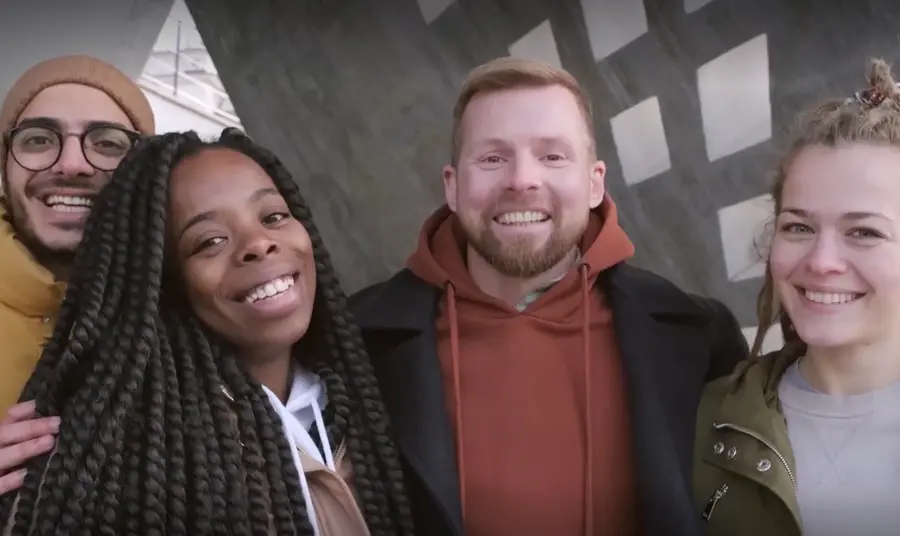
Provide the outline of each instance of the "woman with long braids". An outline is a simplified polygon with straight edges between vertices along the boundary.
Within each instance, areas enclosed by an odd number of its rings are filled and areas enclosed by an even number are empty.
[[[232,128],[216,142],[202,142],[194,133],[162,135],[142,141],[120,166],[92,212],[56,329],[21,399],[34,400],[39,415],[59,415],[61,423],[55,451],[28,462],[26,480],[18,492],[1,498],[9,535],[328,535],[408,535],[414,533],[397,451],[389,436],[385,410],[368,356],[347,311],[345,298],[311,214],[294,181],[278,159]]]

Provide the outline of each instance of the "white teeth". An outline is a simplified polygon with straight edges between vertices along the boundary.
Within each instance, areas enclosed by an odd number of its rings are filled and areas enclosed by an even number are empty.
[[[541,222],[550,219],[548,215],[544,213],[535,211],[526,211],[524,212],[510,212],[502,214],[496,218],[496,222],[506,225]]]
[[[835,293],[815,292],[807,290],[804,290],[804,295],[806,299],[818,303],[831,305],[832,304],[841,304],[850,302],[862,296],[862,294],[856,293]]]
[[[284,281],[284,279],[279,279],[274,282],[275,291],[282,292],[290,288],[290,284]],[[290,277],[291,283],[293,283],[293,279]]]
[[[287,275],[273,280],[260,285],[251,290],[247,295],[244,301],[248,303],[253,303],[260,300],[275,297],[285,292],[289,289],[294,286],[295,282],[293,276]]]
[[[87,211],[93,206],[93,202],[91,198],[80,196],[72,196],[52,195],[45,198],[44,203],[55,211],[66,212],[82,212]]]

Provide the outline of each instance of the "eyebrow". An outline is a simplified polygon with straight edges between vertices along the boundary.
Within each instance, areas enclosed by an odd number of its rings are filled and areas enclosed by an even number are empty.
[[[197,214],[189,219],[182,228],[179,234],[179,239],[181,239],[190,228],[202,222],[213,220],[218,211],[210,210]],[[248,201],[250,203],[255,203],[268,196],[279,196],[280,194],[277,189],[269,187],[258,189],[249,196]]]
[[[852,211],[844,214],[840,217],[853,221],[856,221],[868,218],[877,217],[877,218],[890,219],[883,214],[875,212],[859,211]],[[793,207],[784,207],[781,212],[784,213],[789,213],[801,217],[807,218],[812,215],[809,211]]]
[[[29,117],[22,120],[17,124],[15,128],[35,127],[39,127],[62,130],[63,126],[63,122],[60,118],[40,116],[42,117]],[[120,128],[126,130],[133,130],[129,127],[121,123],[110,121],[105,121],[93,120],[80,123],[84,130],[103,127],[111,127]]]
[[[541,136],[539,137],[533,138],[529,141],[542,145],[548,145],[562,143],[569,145],[573,143],[567,136]],[[486,145],[509,145],[514,142],[506,139],[496,137],[493,137],[475,141],[475,145],[481,146]]]
[[[543,136],[536,139],[537,142],[542,145],[564,144],[569,146],[573,145],[573,141],[566,136]]]

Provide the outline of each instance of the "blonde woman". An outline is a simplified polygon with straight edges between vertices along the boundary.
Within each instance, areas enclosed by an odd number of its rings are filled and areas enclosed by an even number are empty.
[[[739,365],[734,373],[707,386],[698,415],[694,471],[695,502],[698,516],[712,535],[820,536],[897,534],[900,523],[900,245],[900,92],[884,61],[874,61],[869,74],[869,87],[851,96],[827,102],[803,115],[786,157],[780,165],[774,189],[774,231],[769,249],[765,282],[759,300],[760,329],[752,354],[757,357]],[[758,355],[767,328],[780,323],[786,340],[782,349],[765,355]]]

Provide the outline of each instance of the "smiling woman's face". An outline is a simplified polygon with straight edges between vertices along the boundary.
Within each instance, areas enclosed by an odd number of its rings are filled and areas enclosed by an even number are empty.
[[[813,347],[854,347],[888,342],[888,348],[897,340],[897,326],[900,321],[900,168],[900,151],[896,147],[854,143],[835,147],[814,146],[804,149],[797,157],[790,168],[782,194],[782,209],[776,220],[776,230],[770,254],[770,268],[779,298],[801,339]]]
[[[237,347],[255,352],[291,347],[307,332],[312,312],[316,286],[315,265],[310,237],[302,224],[292,216],[283,197],[278,193],[271,178],[254,160],[235,150],[215,148],[191,156],[178,163],[172,172],[168,229],[169,250],[179,269],[188,301],[200,320],[217,334]]]

